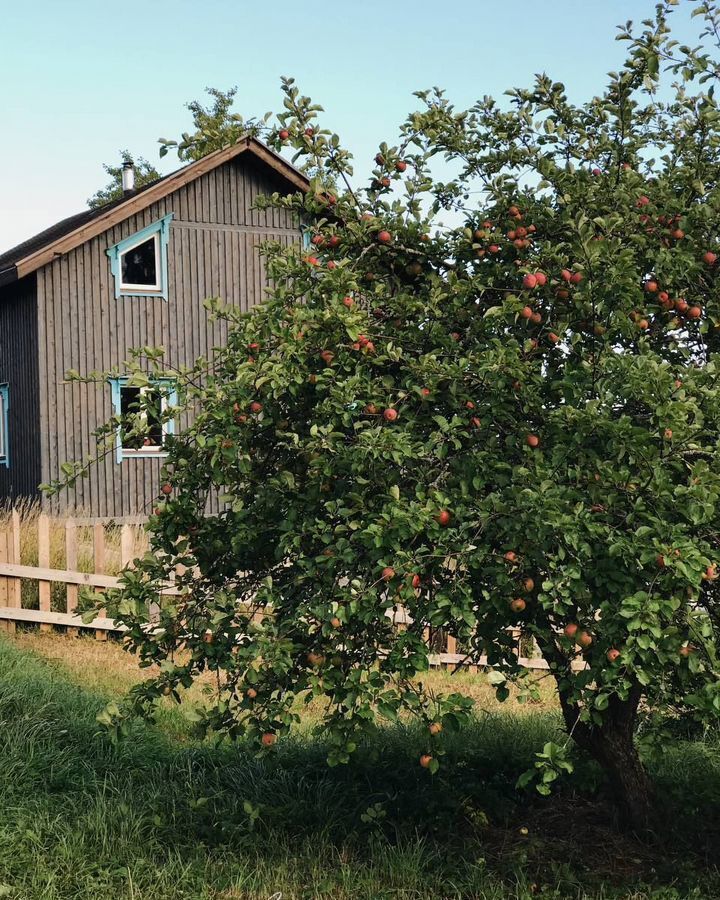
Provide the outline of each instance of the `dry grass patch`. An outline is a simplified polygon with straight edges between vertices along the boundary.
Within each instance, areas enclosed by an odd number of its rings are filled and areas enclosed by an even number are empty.
[[[121,696],[138,682],[158,674],[158,667],[141,668],[137,657],[123,649],[122,641],[112,638],[105,642],[98,642],[92,635],[76,637],[59,632],[43,633],[34,630],[18,631],[13,639],[17,646],[30,651],[58,666],[78,685],[114,697]],[[533,679],[541,696],[538,700],[518,702],[520,695],[516,689],[512,690],[510,699],[504,704],[498,704],[493,689],[482,672],[475,674],[461,670],[456,672],[434,669],[419,676],[418,680],[433,692],[444,693],[457,692],[474,699],[478,711],[496,711],[501,708],[519,714],[557,709],[556,692],[550,678],[541,673]],[[202,692],[213,688],[215,674],[208,671],[188,693],[188,698],[194,702],[202,702]],[[302,705],[304,720],[310,723],[318,719],[321,712],[320,704]]]

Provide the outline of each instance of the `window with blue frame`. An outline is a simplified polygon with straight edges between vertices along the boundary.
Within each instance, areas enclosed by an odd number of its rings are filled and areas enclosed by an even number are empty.
[[[154,458],[166,454],[166,436],[176,433],[174,418],[168,416],[168,411],[177,405],[177,387],[174,379],[157,379],[146,385],[134,385],[128,377],[110,379],[112,396],[113,414],[121,419],[116,435],[116,461],[121,463],[123,459],[143,457]]]
[[[9,442],[8,421],[9,399],[9,385],[5,383],[0,385],[0,466],[9,467]]]
[[[171,213],[109,248],[106,252],[110,259],[111,271],[114,278],[116,299],[125,296],[154,296],[168,299],[167,283],[168,279],[168,247],[171,221],[173,217]]]

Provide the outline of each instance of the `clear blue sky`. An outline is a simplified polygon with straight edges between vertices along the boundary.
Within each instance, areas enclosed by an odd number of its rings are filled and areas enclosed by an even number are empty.
[[[28,0],[2,4],[2,51],[0,59],[0,252],[85,205],[86,198],[107,181],[100,164],[115,161],[124,147],[157,163],[157,137],[176,137],[190,124],[185,102],[202,96],[205,86],[238,87],[237,110],[249,116],[280,108],[279,75],[295,75],[301,90],[325,106],[324,124],[337,132],[363,165],[383,139],[392,142],[406,113],[417,105],[412,91],[438,84],[459,107],[485,94],[500,95],[508,87],[529,84],[535,72],[545,71],[568,85],[576,101],[600,91],[604,74],[622,61],[624,45],[615,41],[615,25],[631,17],[637,21],[652,14],[655,0],[517,0],[503,3],[496,0],[336,0],[322,3],[252,2],[245,0],[124,0],[115,4],[91,0]],[[166,172],[178,167],[176,158],[167,157],[159,167]],[[677,17],[687,22],[688,3]]]

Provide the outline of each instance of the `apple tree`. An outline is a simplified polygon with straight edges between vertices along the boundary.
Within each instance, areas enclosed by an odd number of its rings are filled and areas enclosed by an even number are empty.
[[[639,31],[623,27],[629,57],[600,94],[577,106],[563,87],[544,74],[501,104],[488,97],[457,111],[440,91],[422,92],[395,145],[381,144],[365,187],[336,135],[322,128],[316,107],[286,78],[284,108],[267,139],[314,172],[309,192],[264,201],[294,210],[309,230],[307,247],[266,246],[267,300],[247,315],[209,301],[210,312],[232,322],[227,345],[180,376],[192,424],[170,442],[162,489],[149,528],[153,551],[128,572],[112,607],[143,663],[161,663],[161,674],[133,691],[132,710],[148,712],[156,699],[213,671],[217,694],[201,715],[208,730],[232,737],[247,735],[265,752],[301,718],[297,699],[322,701],[330,763],[345,762],[378,720],[413,713],[426,722],[429,743],[420,763],[434,772],[442,757],[442,730],[459,726],[469,712],[466,698],[425,693],[415,677],[428,667],[427,626],[455,636],[470,661],[486,655],[501,700],[510,681],[522,678],[510,629],[519,628],[535,641],[555,681],[567,735],[603,767],[628,823],[643,829],[652,823],[652,790],[634,741],[642,711],[716,721],[719,714],[717,581],[720,552],[720,298],[718,292],[720,209],[717,14],[715,4],[696,4],[703,30],[696,48],[678,45],[670,29],[675,3],[665,0]],[[558,750],[544,765],[541,789],[569,764]],[[163,370],[160,359],[135,362],[139,378]],[[177,593],[160,593],[169,580]]]

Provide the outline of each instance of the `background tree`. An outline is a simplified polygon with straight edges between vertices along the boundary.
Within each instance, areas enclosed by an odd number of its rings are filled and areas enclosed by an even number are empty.
[[[128,150],[123,150],[118,153],[121,160],[119,165],[115,166],[104,164],[103,168],[111,180],[105,187],[97,191],[87,202],[89,208],[97,208],[118,199],[123,196],[122,179],[122,167],[124,162],[133,162],[135,170],[135,185],[137,189],[162,177],[152,164],[142,157],[138,157],[136,162]]]
[[[413,712],[428,724],[427,750],[419,764],[434,772],[442,756],[443,729],[460,727],[468,711],[464,697],[428,695],[415,678],[429,663],[423,628],[440,627],[456,637],[471,659],[486,654],[500,700],[508,696],[507,680],[531,682],[518,666],[509,625],[535,639],[556,682],[567,735],[603,766],[628,823],[641,829],[652,825],[652,792],[634,741],[639,712],[687,710],[701,722],[716,721],[720,706],[716,592],[720,491],[717,261],[719,214],[716,5],[698,4],[705,26],[698,48],[678,46],[668,29],[673,0],[665,0],[637,34],[627,25],[628,60],[601,94],[576,107],[563,86],[542,74],[529,90],[513,90],[505,108],[488,97],[459,112],[438,91],[422,92],[396,146],[381,145],[366,189],[351,183],[351,164],[337,137],[317,125],[317,108],[285,78],[285,108],[270,138],[278,148],[289,145],[317,174],[307,195],[268,199],[313,223],[312,251],[267,246],[268,295],[266,304],[243,316],[213,300],[208,307],[233,322],[226,347],[180,376],[194,424],[172,441],[151,525],[152,552],[126,575],[112,612],[128,627],[127,643],[146,663],[161,662],[161,674],[133,692],[129,711],[150,713],[157,697],[188,686],[207,669],[216,673],[217,697],[197,715],[210,732],[254,739],[265,753],[299,718],[297,698],[321,698],[330,763],[345,762],[378,720]],[[566,746],[551,744],[537,758],[540,791],[571,766]],[[131,364],[139,381],[162,370],[157,353]],[[440,182],[431,169],[438,156],[458,175]],[[394,628],[391,616],[402,607],[411,618],[406,629]],[[119,728],[127,711],[110,708],[103,719]],[[207,515],[208,496],[219,493],[223,511]],[[448,211],[463,220],[459,227],[437,227]],[[159,604],[158,627],[146,628],[152,604]],[[179,587],[177,596],[160,596],[168,579]],[[114,421],[99,436],[112,440]]]
[[[225,91],[216,88],[208,87],[205,92],[212,98],[212,104],[205,106],[198,100],[188,103],[187,107],[192,115],[194,131],[183,133],[179,141],[160,138],[160,157],[164,156],[172,149],[176,149],[179,158],[184,161],[193,161],[201,158],[214,151],[230,145],[251,134],[260,134],[264,124],[270,117],[270,112],[261,119],[244,119],[242,115],[231,111],[237,94],[237,86]]]
[[[237,88],[233,87],[226,91],[210,87],[205,89],[212,99],[211,105],[203,105],[200,100],[192,101],[185,106],[192,114],[193,131],[184,133],[179,141],[160,138],[160,157],[164,156],[172,149],[176,149],[179,159],[186,162],[195,161],[216,150],[228,146],[248,135],[261,133],[263,123],[269,118],[269,114],[260,120],[244,120],[240,114],[231,112]],[[87,201],[90,208],[97,208],[122,197],[122,163],[134,160],[128,150],[120,151],[121,163],[117,166],[104,164],[103,168],[111,179],[106,187],[98,191]],[[158,179],[162,176],[152,164],[141,156],[135,163],[135,184],[137,189]]]

